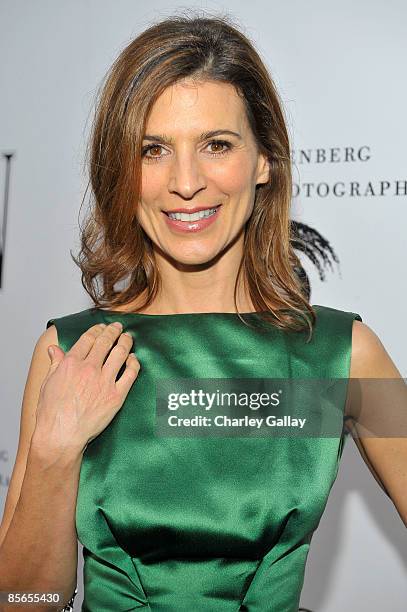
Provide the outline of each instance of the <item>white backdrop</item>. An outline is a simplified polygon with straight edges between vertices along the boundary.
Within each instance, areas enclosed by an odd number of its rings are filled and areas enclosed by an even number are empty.
[[[89,127],[93,97],[104,74],[121,49],[152,21],[189,6],[232,15],[254,42],[268,65],[284,101],[296,163],[294,178],[296,194],[293,216],[317,229],[331,243],[341,262],[321,281],[309,259],[301,258],[312,282],[312,302],[360,313],[364,321],[378,334],[403,376],[407,376],[405,249],[404,235],[407,230],[406,112],[407,88],[405,77],[407,5],[401,0],[344,0],[340,3],[261,0],[246,2],[176,4],[155,0],[153,9],[146,11],[144,3],[128,0],[36,0],[0,0],[1,95],[0,100],[0,146],[1,158],[0,193],[4,194],[5,153],[13,152],[0,300],[1,336],[0,504],[2,508],[16,452],[22,395],[34,344],[49,319],[90,307],[69,252],[78,250],[78,212],[86,180],[82,170],[85,142]],[[404,612],[407,599],[407,560],[406,531],[392,503],[379,488],[350,438],[346,444],[339,473],[309,553],[301,604],[315,612],[370,611]],[[82,556],[77,573],[80,591],[75,609],[80,609],[82,582]]]

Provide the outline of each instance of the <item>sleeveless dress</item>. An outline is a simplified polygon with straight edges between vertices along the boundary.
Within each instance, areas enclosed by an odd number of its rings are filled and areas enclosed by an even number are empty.
[[[311,341],[307,343],[308,331],[291,333],[270,325],[266,333],[246,327],[235,313],[203,313],[156,315],[116,312],[92,308],[47,321],[47,327],[56,324],[59,346],[66,352],[92,324],[120,321],[133,338],[133,349],[142,367],[124,403],[105,430],[89,443],[82,456],[76,511],[76,530],[83,549],[84,598],[81,612],[120,612],[143,609],[158,612],[297,612],[310,542],[324,510],[336,476],[346,437],[345,428],[337,437],[201,437],[165,438],[155,436],[155,384],[159,379],[182,378],[349,378],[353,319],[362,320],[359,314],[314,304],[317,317]],[[261,318],[257,313],[244,314],[246,320]]]

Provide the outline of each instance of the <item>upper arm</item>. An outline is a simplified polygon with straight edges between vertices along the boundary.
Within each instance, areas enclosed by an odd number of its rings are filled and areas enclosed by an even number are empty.
[[[0,526],[0,546],[4,539],[14,513],[20,495],[21,487],[25,473],[27,458],[32,435],[36,424],[36,412],[41,386],[49,370],[50,362],[47,349],[50,344],[58,344],[57,331],[55,325],[51,325],[39,338],[34,349],[24,390],[21,410],[19,440],[16,458],[9,485],[2,520]]]
[[[407,388],[401,375],[379,338],[371,328],[356,319],[353,323],[350,377],[350,385],[345,412],[349,418],[347,426],[365,463],[379,484],[394,503],[403,521],[407,526],[407,501],[405,493],[407,489],[407,440],[405,436],[395,438],[396,418],[401,420],[405,432],[407,425]],[[385,437],[385,431],[390,431],[391,436]],[[370,382],[362,379],[377,379]],[[375,425],[370,430],[370,424]]]

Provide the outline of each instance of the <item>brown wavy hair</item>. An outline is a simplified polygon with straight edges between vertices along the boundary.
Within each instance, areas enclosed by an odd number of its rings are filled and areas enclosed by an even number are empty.
[[[240,274],[256,310],[263,320],[285,330],[302,331],[308,327],[311,338],[316,316],[296,270],[302,267],[292,245],[293,238],[290,217],[292,183],[290,146],[281,100],[271,77],[250,39],[232,23],[229,16],[193,16],[189,10],[187,15],[174,15],[153,24],[130,42],[117,57],[100,86],[87,152],[91,191],[91,205],[85,224],[81,229],[81,248],[77,259],[72,256],[82,273],[82,284],[97,308],[111,309],[128,304],[144,291],[147,299],[134,313],[147,307],[154,299],[161,284],[150,239],[138,222],[135,210],[140,197],[143,137],[148,115],[155,101],[165,88],[183,79],[208,80],[232,84],[243,101],[250,126],[260,151],[267,156],[270,166],[269,183],[257,185],[253,212],[246,224],[243,255],[235,284],[234,299],[237,313],[236,293]]]

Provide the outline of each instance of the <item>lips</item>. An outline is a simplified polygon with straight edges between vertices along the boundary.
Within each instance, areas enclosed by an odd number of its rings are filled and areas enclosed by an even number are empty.
[[[193,234],[204,230],[216,222],[219,216],[223,216],[220,211],[221,205],[213,206],[214,211],[209,216],[205,216],[200,219],[192,221],[185,221],[172,218],[166,211],[161,211],[165,214],[164,218],[168,228],[177,233],[183,233],[184,235],[187,233]],[[207,208],[200,207],[199,210],[206,210]],[[176,211],[170,211],[171,213]]]

